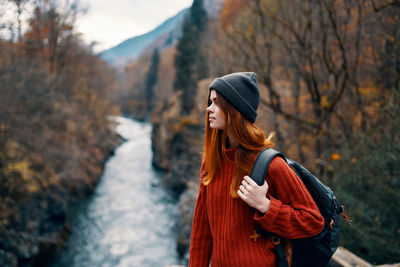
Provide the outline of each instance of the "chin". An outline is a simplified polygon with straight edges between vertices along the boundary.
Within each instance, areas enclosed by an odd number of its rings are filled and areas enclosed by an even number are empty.
[[[217,130],[224,129],[223,127],[213,126],[210,125],[210,128]]]

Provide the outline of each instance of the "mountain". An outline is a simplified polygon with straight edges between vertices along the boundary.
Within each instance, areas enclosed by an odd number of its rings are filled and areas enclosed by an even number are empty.
[[[149,46],[156,42],[163,42],[160,46],[171,44],[180,37],[181,30],[181,26],[184,18],[189,9],[188,8],[181,11],[176,15],[170,18],[150,32],[137,36],[130,38],[115,46],[107,50],[100,52],[99,56],[112,66],[117,67],[122,67],[131,61],[135,60],[141,53],[145,49]]]
[[[167,20],[153,30],[145,34],[130,38],[115,46],[98,54],[99,56],[109,64],[117,68],[126,66],[130,62],[138,58],[141,53],[145,51],[152,51],[155,47],[164,48],[173,44],[180,38],[182,25],[185,16],[190,8],[186,8]],[[218,17],[220,11],[225,0],[203,0],[204,7],[207,12],[207,17]]]

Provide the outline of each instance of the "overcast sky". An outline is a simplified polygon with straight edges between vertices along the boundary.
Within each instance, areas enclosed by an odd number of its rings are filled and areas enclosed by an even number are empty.
[[[156,27],[169,18],[173,16],[183,9],[191,6],[193,0],[80,0],[82,6],[89,8],[87,13],[79,17],[77,24],[77,30],[82,33],[85,41],[89,44],[94,40],[98,43],[94,48],[95,52],[99,52],[105,49],[112,47],[129,38],[148,32]]]

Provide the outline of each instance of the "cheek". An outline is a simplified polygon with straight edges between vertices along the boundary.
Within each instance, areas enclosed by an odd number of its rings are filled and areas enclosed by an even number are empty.
[[[229,117],[230,116],[227,116],[224,112],[220,111],[220,115],[221,119],[224,123],[224,124],[228,123],[229,125],[229,120],[230,122]]]
[[[221,112],[219,115],[219,121],[222,129],[223,128],[224,128],[227,122],[225,114]],[[228,118],[228,122],[229,124],[229,120]]]

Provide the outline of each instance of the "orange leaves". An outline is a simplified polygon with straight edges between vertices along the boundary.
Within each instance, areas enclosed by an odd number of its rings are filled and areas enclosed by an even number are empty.
[[[368,86],[370,87],[362,87],[358,89],[360,94],[366,97],[372,97],[377,96],[381,94],[381,88],[379,88],[372,86]]]
[[[331,159],[335,161],[341,160],[341,156],[340,155],[336,153],[332,153],[331,155]],[[353,158],[350,160],[351,164],[355,164],[357,162],[357,158]]]
[[[331,155],[331,159],[336,161],[341,159],[341,156],[339,154],[333,153]]]
[[[393,43],[395,42],[395,36],[391,35],[387,37],[389,39],[387,40]]]
[[[10,162],[7,166],[7,170],[9,173],[12,172],[18,172],[23,180],[27,182],[33,177],[33,175],[32,170],[31,170],[29,161],[26,159],[21,160],[23,161],[14,162]]]
[[[233,22],[235,18],[240,12],[250,1],[248,0],[226,0],[223,5],[222,9],[221,10],[221,23],[222,29],[227,30],[229,29]]]
[[[321,99],[321,107],[328,109],[330,106],[330,104],[327,96],[322,96]]]
[[[255,36],[255,32],[254,25],[250,24],[248,26],[248,31],[251,37],[254,37]]]

